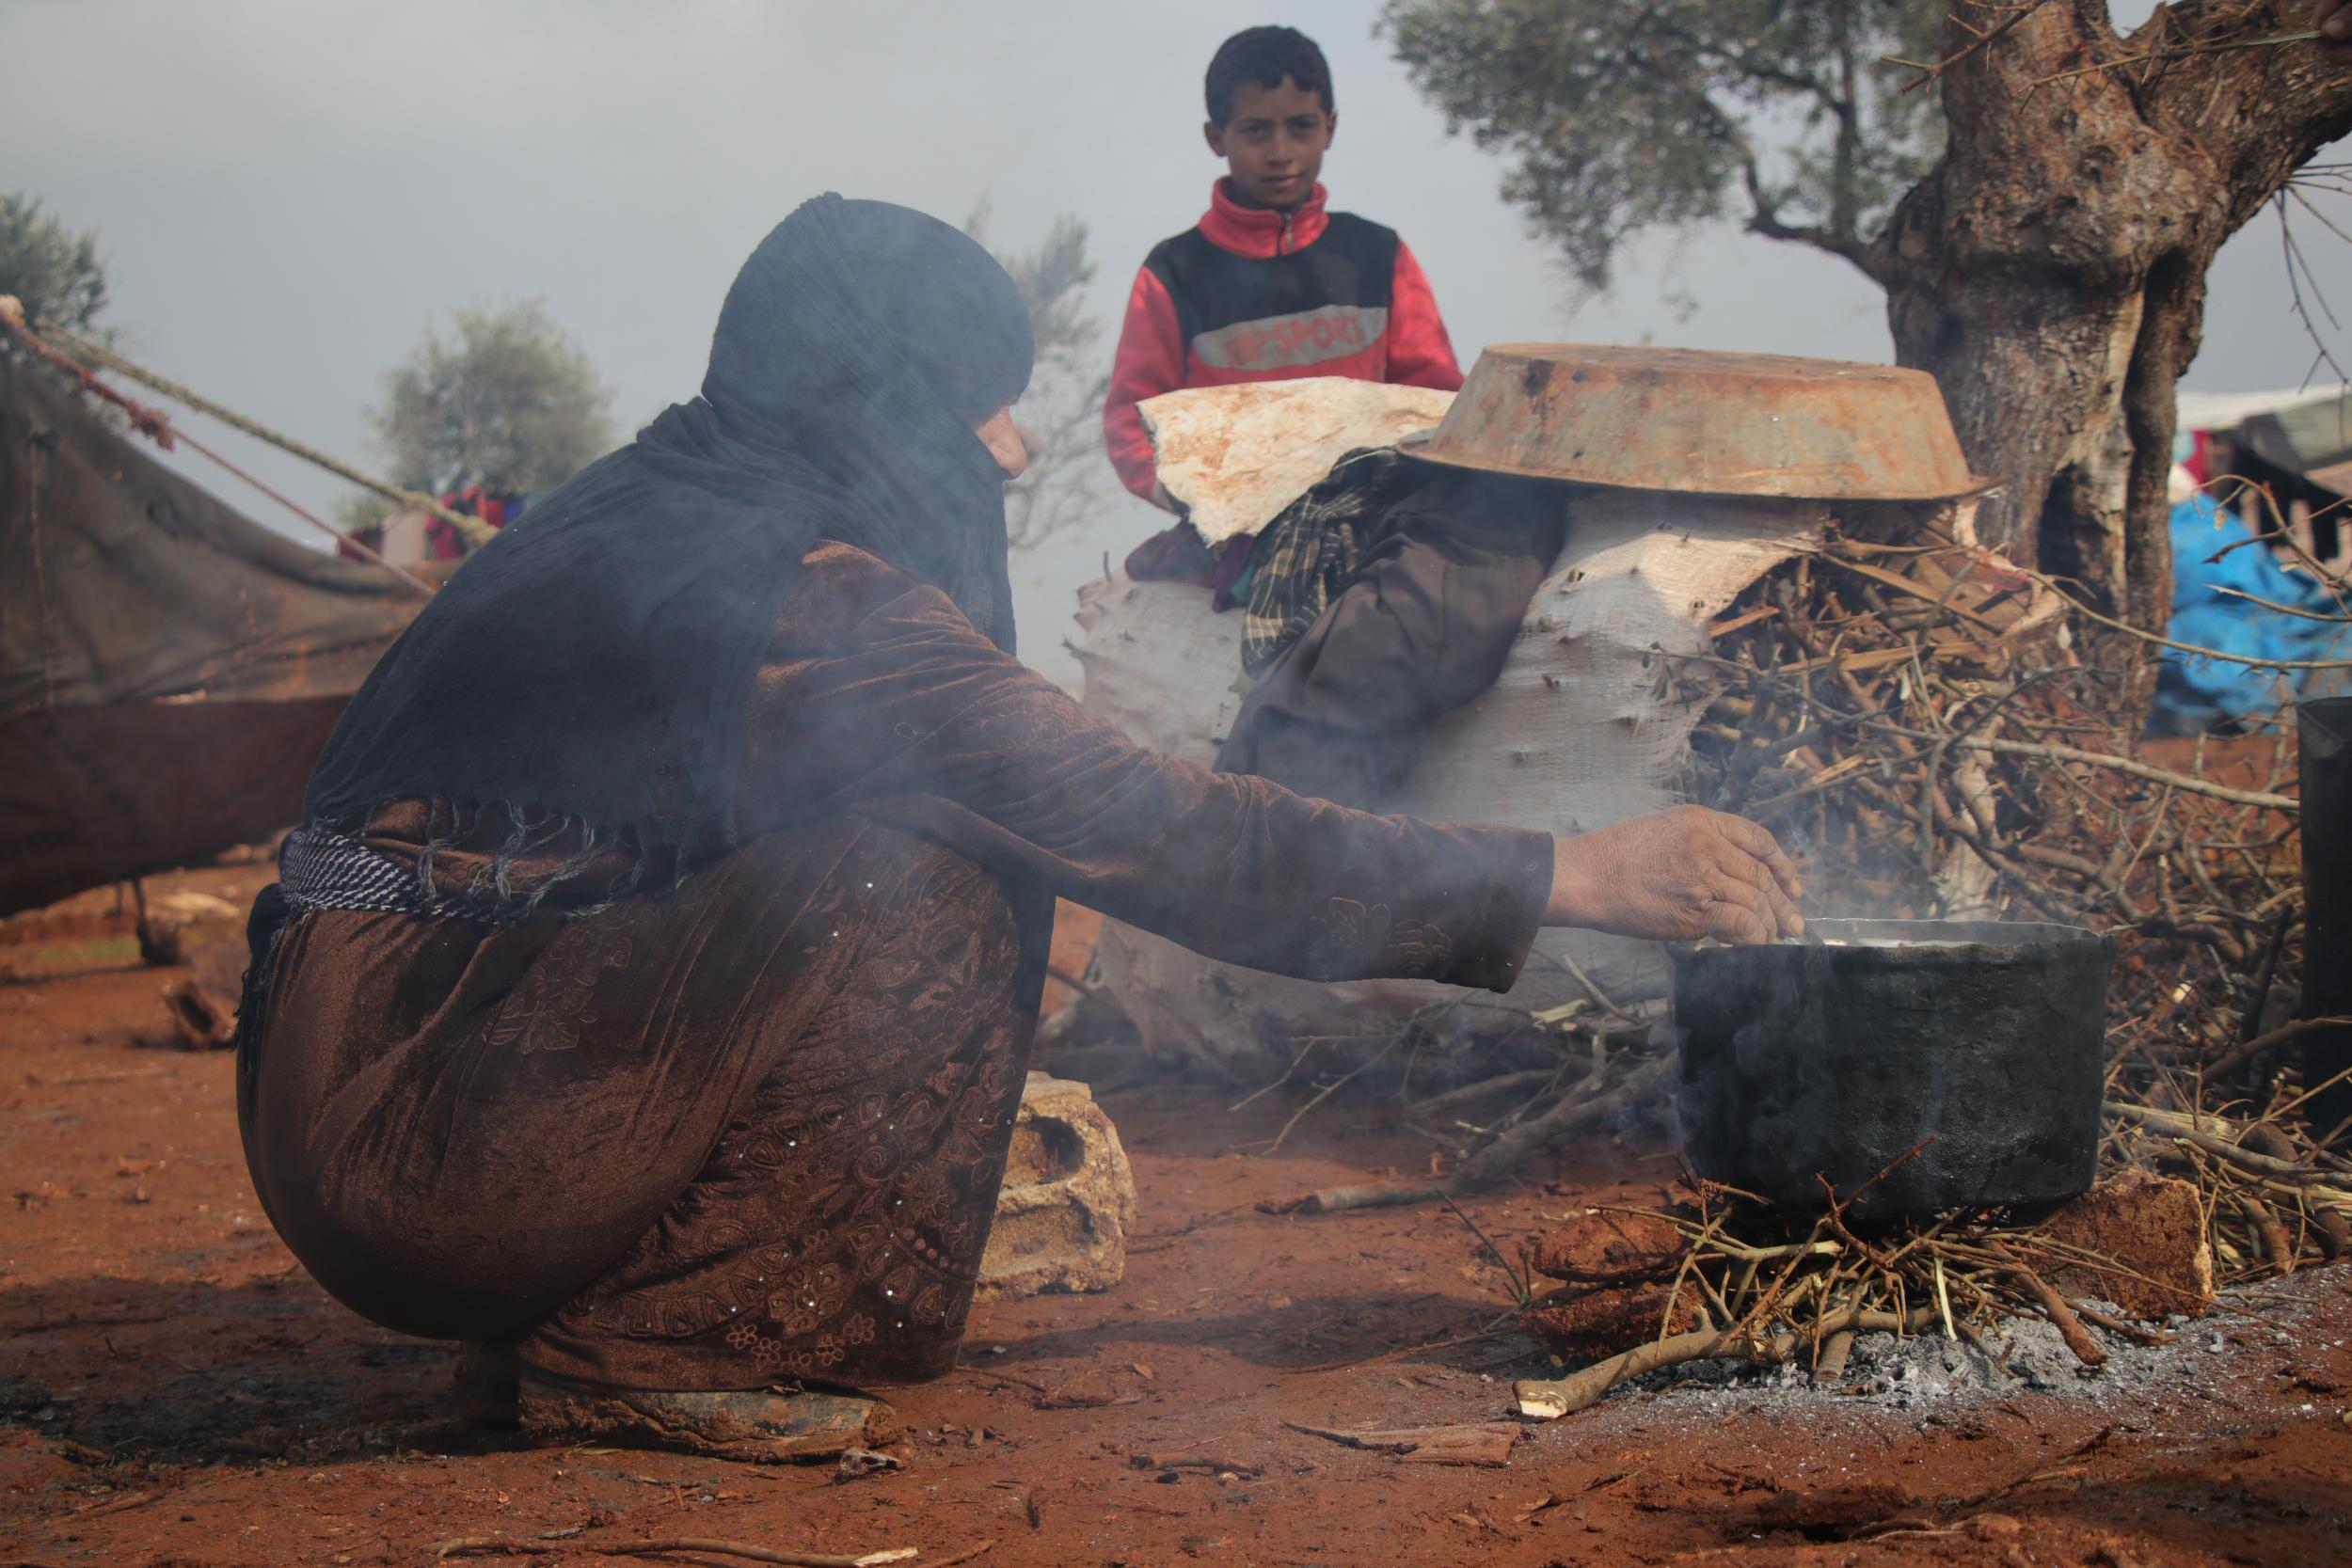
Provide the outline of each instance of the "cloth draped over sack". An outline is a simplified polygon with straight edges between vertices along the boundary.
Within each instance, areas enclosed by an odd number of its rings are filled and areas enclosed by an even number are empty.
[[[1256,677],[1313,625],[1361,563],[1371,532],[1390,507],[1427,481],[1429,470],[1387,447],[1351,451],[1323,478],[1276,517],[1258,538],[1243,633],[1242,662],[1246,673]]]

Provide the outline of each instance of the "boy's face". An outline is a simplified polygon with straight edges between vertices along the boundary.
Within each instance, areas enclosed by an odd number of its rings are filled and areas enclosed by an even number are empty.
[[[1245,205],[1284,210],[1302,204],[1311,192],[1335,130],[1337,117],[1325,109],[1319,92],[1301,88],[1288,76],[1273,88],[1245,82],[1234,91],[1232,116],[1226,125],[1203,125],[1211,150],[1228,162],[1235,193]]]

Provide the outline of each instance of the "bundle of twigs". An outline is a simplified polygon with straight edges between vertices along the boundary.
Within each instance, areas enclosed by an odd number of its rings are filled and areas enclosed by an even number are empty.
[[[2152,1344],[2168,1337],[2153,1323],[2207,1309],[2215,1289],[2352,1253],[2352,1163],[2327,1152],[2276,1116],[2253,1122],[2111,1101],[2107,1184],[2049,1216],[1967,1211],[1871,1230],[1848,1219],[1872,1182],[1846,1196],[1824,1191],[1824,1209],[1804,1229],[1751,1196],[1699,1182],[1692,1202],[1670,1209],[1601,1208],[1568,1216],[1527,1251],[1528,1270],[1567,1282],[1523,1314],[1531,1326],[1571,1350],[1607,1354],[1566,1379],[1522,1382],[1516,1390],[1522,1414],[1552,1418],[1588,1407],[1623,1381],[1684,1362],[1726,1358],[1809,1365],[1817,1383],[1838,1384],[1856,1332],[1936,1333],[1968,1343],[1997,1367],[2006,1357],[1987,1338],[2000,1320],[2028,1313],[2045,1318],[2086,1370],[2106,1361],[2106,1336]],[[2137,1175],[2141,1165],[2176,1173],[2170,1180]]]
[[[1256,1153],[1274,1153],[1306,1115],[1392,1056],[1402,1063],[1394,1079],[1380,1081],[1393,1112],[1386,1121],[1421,1132],[1444,1151],[1444,1179],[1403,1187],[1346,1188],[1263,1201],[1266,1212],[1323,1212],[1426,1201],[1449,1191],[1485,1186],[1523,1166],[1535,1153],[1602,1128],[1626,1127],[1662,1115],[1672,1057],[1665,1045],[1666,1005],[1659,1000],[1621,1006],[1596,990],[1594,1002],[1577,1001],[1532,1012],[1466,996],[1419,1008],[1371,1057],[1319,1087]],[[1288,1082],[1288,1075],[1235,1103],[1236,1110]],[[1434,1093],[1424,1088],[1433,1069],[1454,1085]],[[1463,1029],[1463,1014],[1479,1015],[1473,1029]],[[1292,1065],[1295,1073],[1312,1042]]]
[[[1899,546],[1836,538],[1763,580],[1720,622],[1710,654],[1680,664],[1667,678],[1707,711],[1693,735],[1693,798],[1764,821],[1813,872],[1814,902],[1835,901],[1835,912],[1922,918],[1965,915],[2058,920],[2209,947],[2239,964],[2295,895],[2293,754],[2281,733],[2257,789],[2149,764],[2135,755],[2140,694],[2074,655],[2076,610],[2043,580],[1979,549],[1945,541]]]
[[[2046,1317],[2087,1367],[2106,1358],[2100,1334],[2153,1338],[2143,1323],[2203,1308],[2211,1290],[2352,1253],[2352,1167],[2343,1129],[2311,1128],[2298,1113],[2321,1085],[2297,1081],[2290,1043],[2300,908],[2293,748],[2284,730],[2237,748],[2238,778],[2215,778],[2201,742],[2185,773],[2137,755],[2138,690],[2075,655],[2088,612],[2048,580],[1941,534],[1894,544],[1838,536],[1764,580],[1718,622],[1708,655],[1671,665],[1661,678],[1705,710],[1694,739],[1693,798],[1766,822],[1804,867],[1817,911],[1851,916],[2058,920],[2114,935],[2103,1191],[2054,1217],[1967,1212],[1864,1235],[1836,1194],[1809,1229],[1760,1202],[1701,1184],[1692,1204],[1667,1211],[1607,1211],[1613,1242],[1594,1250],[1595,1211],[1540,1243],[1530,1265],[1568,1283],[1528,1313],[1531,1323],[1570,1348],[1607,1354],[1569,1379],[1520,1386],[1523,1411],[1554,1416],[1583,1407],[1629,1376],[1690,1359],[1803,1360],[1834,1382],[1856,1330],[1937,1331],[1979,1345],[1994,1320],[2025,1312]],[[2116,1180],[2134,1171],[2164,1172],[2171,1182]]]
[[[2026,1311],[2046,1315],[2081,1363],[2095,1368],[2106,1355],[2085,1323],[2150,1340],[2161,1336],[2068,1297],[2045,1277],[2058,1271],[2134,1279],[2132,1265],[2053,1235],[1959,1214],[1870,1239],[1848,1226],[1842,1202],[1833,1202],[1808,1229],[1789,1240],[1750,1241],[1743,1222],[1772,1226],[1776,1216],[1712,1191],[1691,1210],[1593,1210],[1584,1222],[1609,1215],[1632,1243],[1613,1266],[1646,1264],[1652,1278],[1636,1283],[1579,1280],[1527,1314],[1533,1325],[1574,1344],[1579,1327],[1607,1328],[1607,1313],[1593,1311],[1594,1297],[1613,1289],[1658,1310],[1653,1336],[1559,1381],[1523,1381],[1515,1390],[1521,1413],[1549,1418],[1586,1408],[1625,1380],[1675,1364],[1718,1358],[1809,1365],[1817,1382],[1835,1386],[1842,1377],[1857,1332],[1917,1333],[1933,1327],[1999,1361],[1984,1334],[2000,1320]],[[1539,1246],[1534,1266],[1573,1274],[1586,1270],[1572,1231],[1549,1238],[1549,1260]],[[2162,1291],[2165,1281],[2139,1281]]]

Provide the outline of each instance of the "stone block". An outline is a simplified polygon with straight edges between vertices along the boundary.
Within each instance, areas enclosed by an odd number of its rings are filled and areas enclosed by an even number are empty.
[[[1114,1126],[1085,1085],[1031,1071],[1025,1089],[993,1227],[981,1265],[978,1300],[1002,1300],[1056,1291],[1089,1291],[1108,1289],[1123,1276],[1126,1232],[1135,1221],[1134,1179]]]

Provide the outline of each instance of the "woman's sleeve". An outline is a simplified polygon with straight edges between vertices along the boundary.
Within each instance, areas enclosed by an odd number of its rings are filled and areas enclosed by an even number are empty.
[[[1296,796],[1263,779],[1217,773],[1139,747],[974,631],[942,594],[915,586],[866,615],[852,633],[811,653],[778,649],[760,677],[744,806],[756,821],[850,809],[935,839],[987,866],[1220,959],[1318,980],[1410,976],[1504,991],[1516,980],[1549,895],[1552,848],[1546,833],[1371,815]]]

